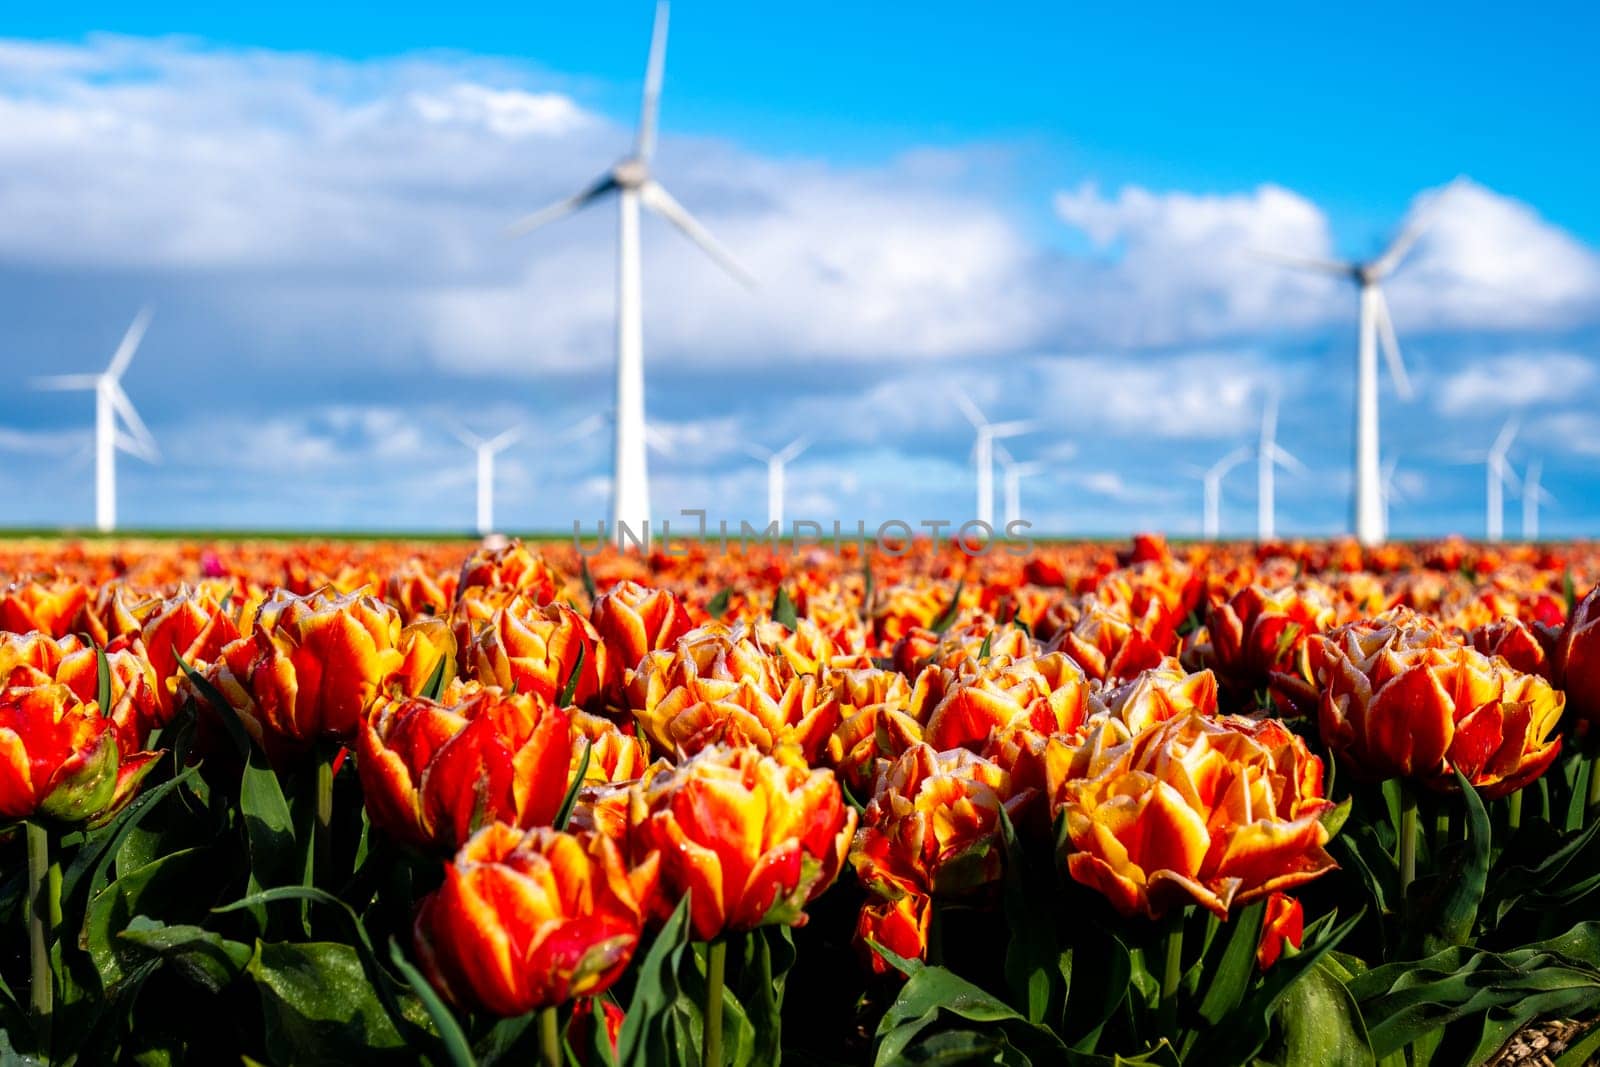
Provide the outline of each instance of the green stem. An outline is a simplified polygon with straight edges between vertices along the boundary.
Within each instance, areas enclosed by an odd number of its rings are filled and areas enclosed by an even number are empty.
[[[1417,801],[1415,790],[1407,783],[1402,783],[1400,794],[1400,817],[1398,851],[1398,859],[1400,878],[1400,894],[1402,903],[1416,875],[1416,846],[1418,830]]]
[[[1441,803],[1434,816],[1433,841],[1432,854],[1437,864],[1437,859],[1451,839],[1451,815],[1448,805],[1449,797],[1440,797]]]
[[[38,1047],[44,1059],[48,1060],[51,1047],[51,1027],[53,1008],[53,979],[48,945],[55,928],[52,918],[59,912],[59,892],[52,906],[50,887],[50,845],[48,831],[40,824],[29,820],[25,825],[28,862],[28,882],[27,911],[31,967],[30,990],[30,1007],[38,1037]]]
[[[559,1027],[558,1006],[552,1005],[540,1010],[539,1018],[541,1057],[543,1067],[562,1067],[562,1044]]]
[[[331,828],[333,801],[333,761],[337,752],[330,752],[316,762],[316,799],[314,837],[314,871],[313,882],[321,882],[328,887],[332,885],[331,859],[332,855],[331,838]]]
[[[1175,1037],[1176,1029],[1179,987],[1182,975],[1182,958],[1185,909],[1179,909],[1173,914],[1166,937],[1166,951],[1159,1008],[1162,1033]]]
[[[1508,828],[1513,831],[1520,829],[1522,809],[1522,792],[1519,788],[1508,795]]]
[[[719,939],[708,944],[707,957],[707,983],[702,1050],[702,1067],[723,1067],[722,1036],[723,992],[727,945],[725,940]]]

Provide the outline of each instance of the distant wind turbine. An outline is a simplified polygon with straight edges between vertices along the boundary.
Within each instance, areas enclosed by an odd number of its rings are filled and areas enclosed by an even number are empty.
[[[1217,540],[1220,534],[1221,482],[1233,469],[1250,458],[1253,450],[1246,446],[1241,446],[1226,455],[1208,468],[1193,470],[1203,483],[1203,519],[1202,528],[1204,539],[1213,541]]]
[[[1390,524],[1391,505],[1394,501],[1406,501],[1406,495],[1397,487],[1396,480],[1399,455],[1392,455],[1383,463],[1382,486],[1383,519],[1386,532]]]
[[[1278,398],[1275,391],[1269,398],[1263,413],[1260,436],[1257,452],[1258,480],[1258,542],[1268,542],[1275,538],[1275,470],[1278,465],[1302,475],[1308,472],[1298,459],[1278,445],[1276,441]]]
[[[159,451],[153,438],[122,387],[121,380],[146,332],[152,313],[148,307],[139,312],[127,330],[104,372],[35,378],[34,385],[39,388],[61,390],[94,390],[96,397],[95,443],[96,471],[96,527],[102,533],[112,532],[116,525],[116,484],[115,453],[118,448],[151,463],[159,462]]]
[[[1005,528],[1010,531],[1012,524],[1021,520],[1022,515],[1020,491],[1022,479],[1046,471],[1047,465],[1039,461],[1019,462],[1002,446],[996,445],[996,454],[1001,463],[1003,472],[1003,491]]]
[[[495,456],[515,442],[521,435],[521,430],[517,428],[509,429],[490,439],[483,439],[462,428],[457,428],[454,435],[476,453],[477,492],[476,503],[477,533],[485,538],[494,532],[494,474]]]
[[[1485,458],[1486,474],[1486,539],[1492,543],[1501,542],[1503,534],[1503,489],[1509,487],[1514,494],[1519,488],[1517,476],[1507,460],[1507,455],[1519,428],[1517,420],[1513,417],[1504,425]]]
[[[1022,420],[996,423],[990,423],[972,400],[964,394],[957,394],[956,399],[966,417],[977,431],[973,454],[976,469],[977,497],[976,519],[992,531],[994,527],[993,515],[994,493],[994,450],[996,441],[1024,434],[1032,430],[1032,422]]]
[[[1381,342],[1392,379],[1401,398],[1409,400],[1413,393],[1400,352],[1393,322],[1380,283],[1393,273],[1423,233],[1443,197],[1441,192],[1425,205],[1379,257],[1363,262],[1349,262],[1274,253],[1257,253],[1283,265],[1344,278],[1354,283],[1359,293],[1359,336],[1356,398],[1356,419],[1354,531],[1362,545],[1380,544],[1385,537],[1380,479],[1378,379],[1378,347]]]
[[[776,524],[781,534],[783,526],[786,465],[806,450],[810,442],[804,437],[793,441],[780,451],[774,452],[757,445],[747,445],[747,452],[758,460],[766,463],[768,474],[768,513],[769,525]]]
[[[657,126],[667,38],[669,4],[663,0],[657,6],[636,140],[632,153],[578,193],[521,219],[511,227],[512,234],[526,234],[616,193],[619,209],[619,243],[617,297],[617,344],[614,467],[612,487],[613,536],[621,543],[624,522],[636,537],[648,530],[650,508],[648,474],[642,340],[639,210],[641,203],[674,225],[725,270],[748,285],[754,280],[726,249],[652,176],[651,165],[657,138]]]
[[[1539,511],[1542,503],[1557,504],[1556,498],[1541,486],[1542,460],[1530,460],[1523,479],[1522,494],[1523,507],[1522,522],[1522,536],[1524,541],[1532,543],[1539,539]]]

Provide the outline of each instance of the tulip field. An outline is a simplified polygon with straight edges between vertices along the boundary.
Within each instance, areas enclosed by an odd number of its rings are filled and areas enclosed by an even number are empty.
[[[570,543],[0,540],[0,1061],[7,1063],[764,1065],[769,1064],[1587,1064],[1600,1047],[1600,548],[1437,543],[1362,549],[1350,542],[1175,546],[1148,535],[1125,545],[1033,544],[1025,555],[925,542],[864,548],[585,554]]]

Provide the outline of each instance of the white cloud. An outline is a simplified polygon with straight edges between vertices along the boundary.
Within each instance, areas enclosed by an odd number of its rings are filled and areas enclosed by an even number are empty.
[[[1600,377],[1594,361],[1572,352],[1553,351],[1508,354],[1477,361],[1451,374],[1438,384],[1435,391],[1435,407],[1442,413],[1454,415],[1478,412],[1561,404],[1591,387]]]
[[[1331,246],[1326,219],[1317,207],[1296,193],[1268,183],[1248,193],[1204,195],[1181,192],[1157,193],[1135,185],[1122,188],[1114,195],[1103,194],[1096,182],[1086,181],[1075,189],[1057,193],[1053,205],[1062,221],[1079,229],[1110,257],[1101,269],[1080,280],[1085,286],[1080,314],[1092,336],[1124,344],[1171,344],[1268,325],[1296,325],[1322,319],[1332,287],[1327,279],[1286,270],[1257,256],[1261,251],[1288,251],[1324,257]]]
[[[1445,189],[1431,215],[1427,230],[1387,287],[1400,329],[1418,325],[1455,328],[1549,328],[1578,321],[1593,321],[1600,310],[1600,259],[1594,251],[1539,216],[1530,206],[1468,180],[1458,180]],[[1422,194],[1414,204],[1408,222],[1425,209],[1430,194]]]

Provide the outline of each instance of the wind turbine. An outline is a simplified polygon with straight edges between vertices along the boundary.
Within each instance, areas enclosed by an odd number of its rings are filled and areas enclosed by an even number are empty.
[[[1275,470],[1278,465],[1301,475],[1307,473],[1305,466],[1295,457],[1276,443],[1278,397],[1275,391],[1269,398],[1263,413],[1260,436],[1257,452],[1258,503],[1258,541],[1265,543],[1275,538]]]
[[[1522,495],[1523,504],[1522,527],[1523,540],[1530,543],[1536,542],[1539,537],[1539,510],[1541,503],[1557,503],[1556,498],[1541,486],[1542,461],[1536,459],[1530,461],[1523,478]]]
[[[977,520],[992,531],[994,527],[993,518],[993,481],[994,449],[996,441],[1024,434],[1032,428],[1032,423],[1024,420],[990,423],[971,399],[963,394],[957,394],[956,398],[966,417],[978,432],[973,452],[977,479]]]
[[[657,6],[634,150],[580,192],[521,219],[510,228],[514,235],[526,234],[616,193],[619,213],[614,471],[612,486],[612,532],[620,546],[624,522],[637,537],[648,530],[650,509],[648,476],[642,340],[639,216],[640,203],[674,225],[734,277],[750,285],[754,281],[725,248],[652,176],[651,165],[655,149],[670,5],[664,0]]]
[[[1226,455],[1208,468],[1193,471],[1203,482],[1203,518],[1202,531],[1205,540],[1216,541],[1220,533],[1221,482],[1230,471],[1250,458],[1252,451],[1248,446],[1241,446]]]
[[[1396,486],[1396,475],[1399,455],[1392,455],[1383,463],[1382,486],[1383,518],[1385,530],[1389,529],[1391,504],[1395,501],[1405,501],[1407,496]]]
[[[483,439],[462,428],[457,428],[454,435],[476,453],[477,485],[476,512],[477,533],[484,538],[494,532],[494,457],[521,437],[521,430],[517,428],[509,429],[490,439]]]
[[[769,525],[776,524],[781,535],[783,520],[786,465],[805,451],[810,442],[805,438],[798,438],[776,453],[756,445],[747,445],[747,452],[758,460],[766,463],[768,472],[768,509]]]
[[[1357,370],[1354,525],[1357,538],[1364,545],[1380,544],[1385,538],[1380,474],[1378,380],[1378,348],[1381,343],[1392,379],[1401,398],[1409,401],[1413,391],[1402,360],[1393,323],[1380,283],[1393,273],[1423,233],[1443,196],[1436,193],[1379,257],[1358,263],[1270,253],[1259,254],[1283,265],[1346,279],[1355,285],[1359,294],[1359,337]]]
[[[1507,455],[1519,428],[1517,420],[1512,417],[1502,428],[1485,458],[1486,474],[1486,539],[1493,544],[1501,541],[1503,533],[1503,489],[1508,486],[1514,494],[1519,488],[1517,476],[1507,461]]]
[[[116,523],[116,487],[115,454],[120,449],[154,464],[159,461],[159,451],[152,436],[121,386],[121,379],[141,342],[151,319],[152,309],[146,308],[140,311],[128,328],[103,373],[52,376],[35,379],[34,384],[37,388],[63,390],[93,390],[96,396],[95,445],[96,469],[96,527],[102,534],[114,531]]]
[[[1007,530],[1021,519],[1021,504],[1020,491],[1022,478],[1044,472],[1047,468],[1046,464],[1037,461],[1019,462],[1002,446],[996,445],[996,453],[1002,465],[1003,477],[1004,522]]]

